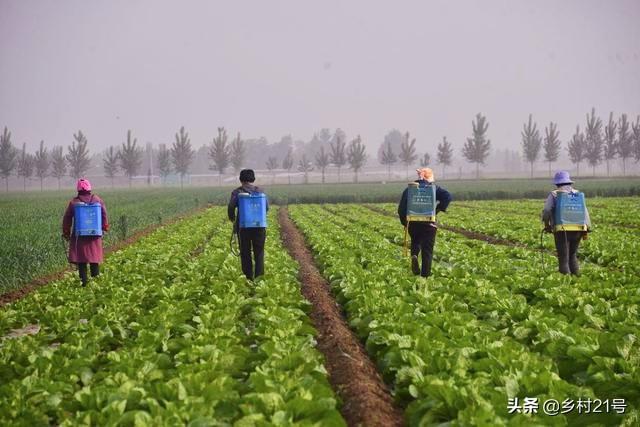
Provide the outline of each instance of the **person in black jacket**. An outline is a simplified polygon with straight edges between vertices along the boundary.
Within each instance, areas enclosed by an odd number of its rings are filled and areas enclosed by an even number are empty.
[[[240,172],[240,178],[241,186],[232,191],[230,200],[228,204],[228,217],[230,221],[234,222],[234,233],[238,233],[239,237],[239,246],[242,270],[246,277],[251,280],[264,274],[264,249],[266,237],[266,227],[240,228],[236,215],[236,210],[238,206],[238,193],[264,193],[260,187],[253,185],[255,181],[255,175],[253,169],[245,169]],[[252,259],[252,251],[253,255],[254,260]],[[255,260],[255,271],[254,268],[254,262]]]
[[[428,277],[431,273],[431,269],[437,226],[437,222],[417,221],[411,221],[408,225],[408,232],[411,238],[411,262],[412,272],[416,275],[420,274],[423,277]],[[452,198],[450,193],[443,188],[436,186],[436,214],[440,212],[445,212]],[[403,226],[407,227],[407,219],[408,189],[404,189],[400,202],[398,206],[398,216]],[[416,169],[419,179],[415,181],[420,185],[433,184],[434,180],[434,176],[433,171],[429,168]],[[418,259],[418,253],[422,253],[422,265],[420,266]]]

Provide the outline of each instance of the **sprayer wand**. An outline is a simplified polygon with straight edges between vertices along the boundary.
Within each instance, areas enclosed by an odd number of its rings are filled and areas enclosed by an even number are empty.
[[[543,239],[545,231],[544,227],[540,232],[540,254],[541,264],[541,268],[543,272],[546,272],[546,266],[544,262],[544,250]]]
[[[235,256],[239,256],[238,243],[238,232],[236,231],[237,219],[233,222],[232,230],[230,238],[230,252]]]

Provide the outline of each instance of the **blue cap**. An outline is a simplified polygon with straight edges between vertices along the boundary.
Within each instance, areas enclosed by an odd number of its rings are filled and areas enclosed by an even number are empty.
[[[569,173],[566,171],[559,171],[557,172],[556,172],[554,177],[553,182],[556,185],[568,184],[572,184],[573,182],[570,177]]]

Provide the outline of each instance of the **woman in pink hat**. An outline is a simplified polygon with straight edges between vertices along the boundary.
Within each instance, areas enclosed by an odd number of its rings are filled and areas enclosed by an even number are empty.
[[[86,286],[87,280],[87,263],[90,267],[91,277],[99,276],[99,264],[103,262],[103,256],[102,233],[109,230],[109,226],[106,208],[101,198],[91,192],[91,183],[86,179],[82,178],[77,181],[76,186],[78,193],[69,203],[65,212],[62,225],[62,235],[64,239],[70,242],[69,247],[68,258],[69,262],[77,265],[82,286]],[[76,206],[83,205],[99,204],[100,210],[100,218],[91,224],[101,224],[101,230],[79,230]]]

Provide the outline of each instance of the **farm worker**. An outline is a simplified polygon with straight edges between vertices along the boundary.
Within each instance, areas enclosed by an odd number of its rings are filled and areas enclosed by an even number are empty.
[[[437,229],[436,214],[440,212],[445,212],[452,198],[450,193],[445,189],[434,184],[434,174],[431,168],[421,168],[416,170],[419,178],[414,183],[410,183],[408,188],[404,190],[398,207],[398,214],[400,221],[405,228],[405,238],[407,230],[411,238],[410,252],[412,273],[426,277],[431,274],[433,251]],[[422,265],[420,266],[418,259],[419,252],[422,256]],[[423,202],[428,199],[430,201],[425,203],[413,203],[417,202]],[[411,200],[408,199],[411,192]]]
[[[580,241],[587,238],[587,233],[590,229],[591,225],[589,214],[584,199],[584,194],[572,187],[573,182],[567,171],[558,171],[553,178],[553,183],[557,188],[547,196],[542,213],[542,220],[545,232],[553,232],[559,265],[559,273],[579,275],[579,268],[577,253]]]
[[[89,264],[92,278],[99,275],[99,264],[103,262],[103,250],[102,233],[109,230],[109,226],[106,208],[101,198],[93,194],[91,184],[86,178],[82,178],[77,181],[76,188],[78,193],[69,203],[63,216],[62,229],[62,237],[69,242],[68,261],[77,265],[79,276],[83,286],[87,285],[87,264]],[[76,207],[90,205],[96,214],[89,226],[95,228],[91,230],[80,230],[78,217],[80,213]],[[99,211],[100,218],[96,218]]]
[[[264,249],[266,237],[266,212],[268,208],[268,199],[260,187],[254,185],[256,175],[252,169],[245,169],[240,172],[239,178],[241,186],[233,190],[228,205],[228,216],[230,221],[234,222],[234,232],[239,234],[239,246],[242,270],[246,277],[251,280],[264,274]],[[238,215],[235,214],[238,209]]]

